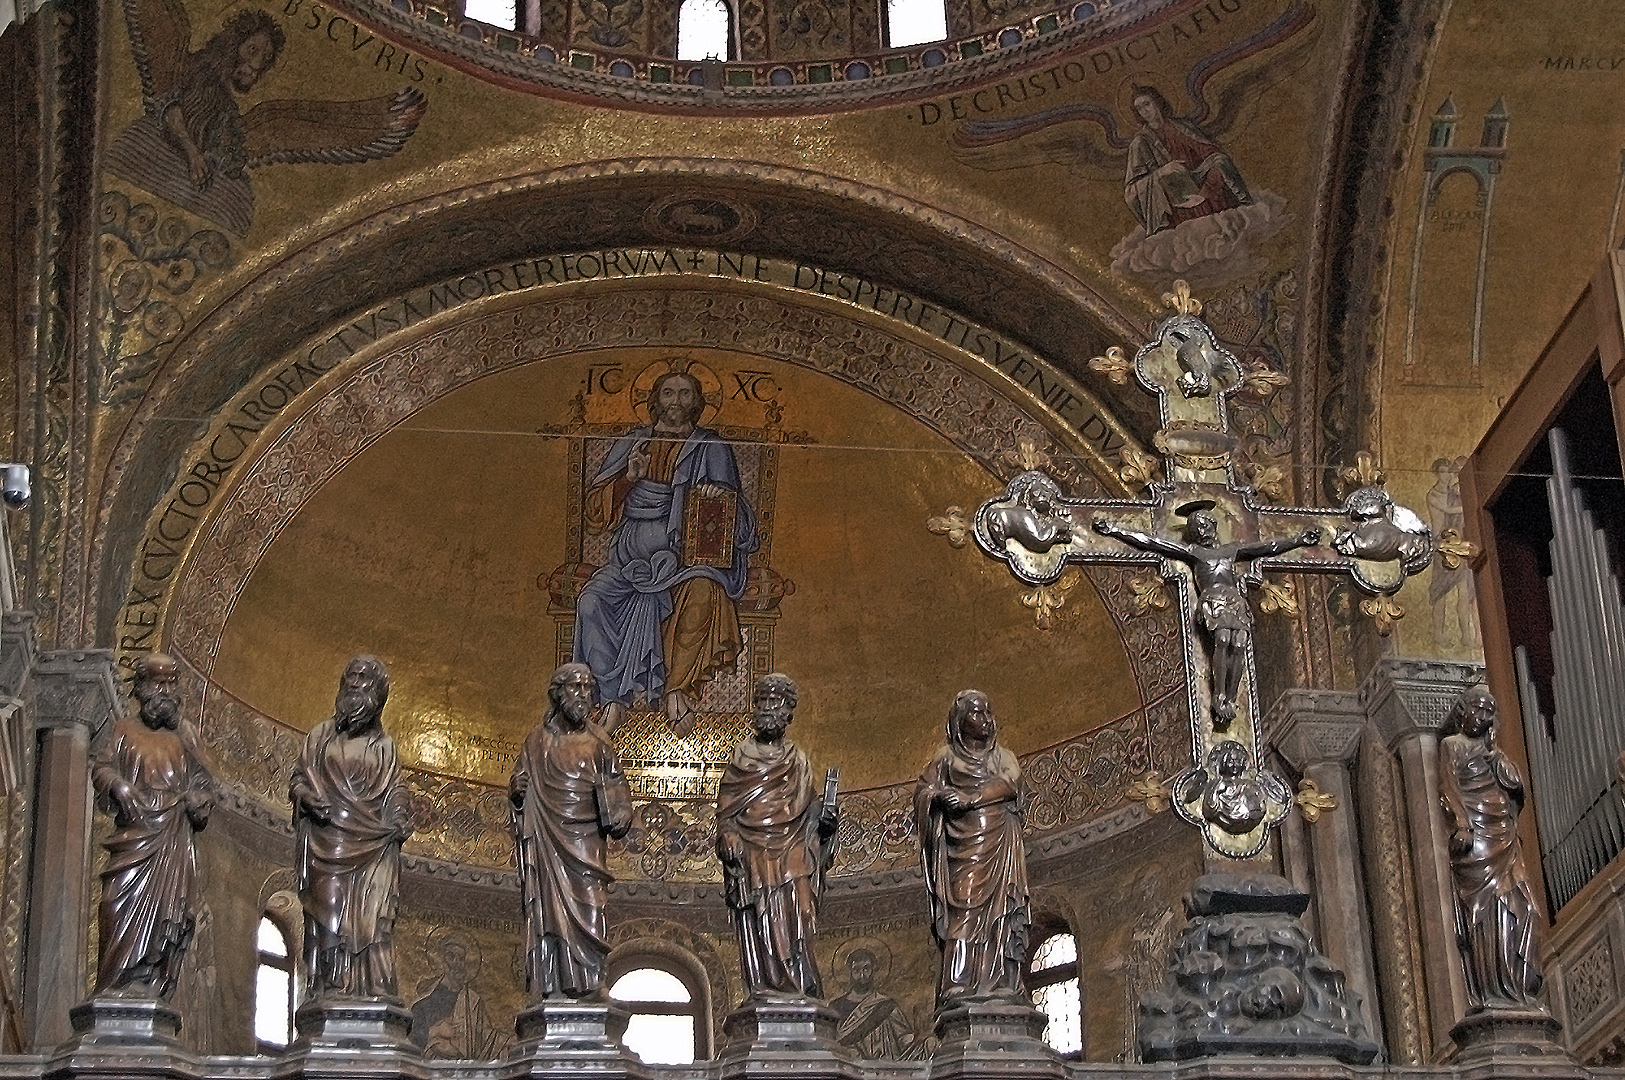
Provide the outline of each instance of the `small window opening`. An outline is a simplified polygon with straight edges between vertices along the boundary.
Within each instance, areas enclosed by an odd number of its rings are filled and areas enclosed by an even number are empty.
[[[657,968],[640,968],[628,972],[616,980],[610,988],[610,996],[625,1005],[632,1014],[623,1041],[626,1047],[648,1064],[690,1064],[695,1060],[696,1034],[696,1018],[693,996],[687,986],[671,972]]]
[[[260,920],[257,933],[258,964],[256,974],[254,1027],[257,1051],[262,1054],[280,1053],[290,1043],[293,1025],[294,989],[293,966],[287,939],[280,927],[271,919],[267,917]]]
[[[1081,1060],[1083,1050],[1081,989],[1076,941],[1072,934],[1062,932],[1044,938],[1034,951],[1028,969],[1027,984],[1037,1008],[1049,1018],[1044,1038],[1049,1045],[1065,1058]]]

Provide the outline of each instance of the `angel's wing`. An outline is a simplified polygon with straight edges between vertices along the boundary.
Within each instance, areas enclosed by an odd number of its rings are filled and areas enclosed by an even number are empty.
[[[1301,0],[1297,1],[1272,23],[1258,32],[1198,61],[1186,77],[1186,90],[1197,111],[1183,119],[1221,141],[1238,128],[1245,113],[1260,100],[1263,90],[1296,72],[1308,58],[1319,33],[1304,33],[1315,21],[1315,8]],[[1256,63],[1247,62],[1268,52],[1267,60]],[[1277,48],[1290,41],[1288,48]]]
[[[123,0],[123,8],[134,58],[145,98],[151,99],[167,92],[180,83],[189,59],[190,33],[189,17],[181,0]]]
[[[275,100],[263,102],[250,109],[243,119],[246,134],[247,168],[286,163],[352,164],[389,157],[400,150],[416,129],[427,108],[425,96],[415,88],[404,87],[393,95],[356,101]]]
[[[1003,170],[1047,163],[1072,165],[1097,178],[1121,180],[1127,159],[1128,139],[1120,133],[1112,112],[1094,103],[1072,103],[1005,120],[963,122],[951,137],[955,157],[965,164],[984,170]]]

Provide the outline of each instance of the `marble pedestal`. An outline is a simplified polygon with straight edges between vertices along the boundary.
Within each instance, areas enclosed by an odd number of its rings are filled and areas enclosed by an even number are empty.
[[[520,1011],[514,1024],[518,1040],[508,1059],[524,1066],[518,1077],[568,1076],[577,1080],[647,1080],[649,1073],[640,1060],[625,1048],[622,1040],[631,1016],[627,1010],[616,1003],[560,1000],[535,1003]]]
[[[398,1003],[381,999],[359,998],[327,998],[305,1003],[295,1013],[296,1038],[290,1050],[392,1050],[416,1055],[419,1049],[409,1039],[412,1023],[412,1014]]]
[[[512,1055],[518,1057],[544,1048],[548,1050],[607,1050],[619,1052],[623,1050],[622,1040],[631,1015],[622,1007],[611,1003],[578,1001],[543,1001],[519,1011],[515,1025],[518,1041]]]
[[[938,1010],[934,1029],[940,1043],[931,1060],[931,1077],[936,1078],[966,1075],[985,1076],[1018,1075],[1026,1077],[1063,1076],[1063,1066],[1057,1053],[1041,1039],[1049,1018],[1028,1003],[1017,1001],[952,1003]]]
[[[719,1056],[720,1080],[741,1077],[768,1079],[779,1077],[854,1078],[861,1075],[852,1052],[834,1039],[839,1017],[826,1003],[813,999],[753,1000],[732,1011],[723,1022],[724,1041]]]
[[[1545,1058],[1573,1064],[1574,1060],[1559,1040],[1561,1026],[1546,1010],[1538,1008],[1489,1008],[1470,1013],[1451,1028],[1450,1035],[1458,1047],[1450,1059],[1465,1066],[1480,1061],[1509,1058]]]
[[[180,1017],[177,1011],[159,999],[110,995],[92,998],[70,1009],[70,1019],[75,1035],[67,1045],[71,1047],[120,1047],[149,1046],[174,1048],[179,1046]]]

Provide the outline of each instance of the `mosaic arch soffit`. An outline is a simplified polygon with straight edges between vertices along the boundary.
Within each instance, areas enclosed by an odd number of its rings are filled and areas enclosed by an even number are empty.
[[[88,640],[113,640],[142,526],[174,477],[178,462],[220,409],[248,384],[271,370],[300,343],[345,324],[391,297],[475,270],[550,252],[693,245],[804,262],[901,290],[1018,341],[1095,394],[1144,442],[1158,423],[1147,395],[1120,392],[1087,364],[1111,346],[1137,342],[1144,331],[1088,283],[992,230],[891,192],[816,172],[719,159],[633,158],[602,162],[481,183],[407,203],[322,235],[318,227],[290,238],[285,248],[249,254],[252,277],[181,331],[119,435],[96,503],[92,562],[102,583],[86,628]],[[663,225],[653,210],[683,196],[730,205],[744,226],[728,233],[725,244]]]
[[[237,788],[231,802],[255,817],[270,817],[278,795],[258,780],[285,776],[297,751],[300,734],[213,689],[206,679],[233,608],[263,554],[308,498],[366,447],[436,400],[489,374],[607,347],[648,347],[655,322],[667,320],[659,347],[701,353],[710,347],[750,353],[826,375],[864,391],[945,438],[988,469],[990,490],[1021,469],[1015,445],[1027,440],[1074,493],[1123,495],[1124,489],[1107,462],[1037,398],[976,357],[923,335],[904,320],[843,310],[831,301],[781,287],[736,283],[735,291],[678,277],[659,282],[544,286],[471,302],[360,349],[283,410],[285,416],[243,450],[215,505],[203,514],[189,550],[173,573],[173,599],[157,634],[201,676],[189,696],[204,703],[204,730],[223,724],[237,732],[226,744],[249,750],[252,761],[235,761],[216,744],[224,779]],[[1161,715],[1184,681],[1170,644],[1178,627],[1167,613],[1136,611],[1126,569],[1101,567],[1087,574],[1122,634],[1142,706],[1123,723],[1173,730]],[[494,857],[482,847],[437,840],[422,845],[430,858],[485,865]],[[1120,732],[1090,731],[1043,755],[1081,754],[1094,740],[1121,740]],[[1108,806],[1081,806],[1049,823],[1051,828],[1076,825]],[[877,816],[907,796],[901,787],[870,794]],[[441,790],[447,779],[408,768],[414,790]],[[452,786],[477,801],[485,785],[457,782]],[[719,327],[741,324],[754,331],[718,339]],[[710,310],[720,294],[729,300],[729,317],[719,318]],[[631,304],[662,286],[662,305]],[[1122,432],[1097,401],[1089,405]]]

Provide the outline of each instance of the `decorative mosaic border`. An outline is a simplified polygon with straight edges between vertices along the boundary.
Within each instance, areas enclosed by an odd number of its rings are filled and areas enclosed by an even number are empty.
[[[826,60],[699,64],[637,54],[604,52],[557,44],[469,19],[459,18],[425,0],[349,0],[350,7],[420,46],[464,62],[502,79],[591,97],[618,99],[628,104],[676,106],[690,110],[815,111],[929,96],[1114,39],[1183,0],[1083,0],[970,37]]]

